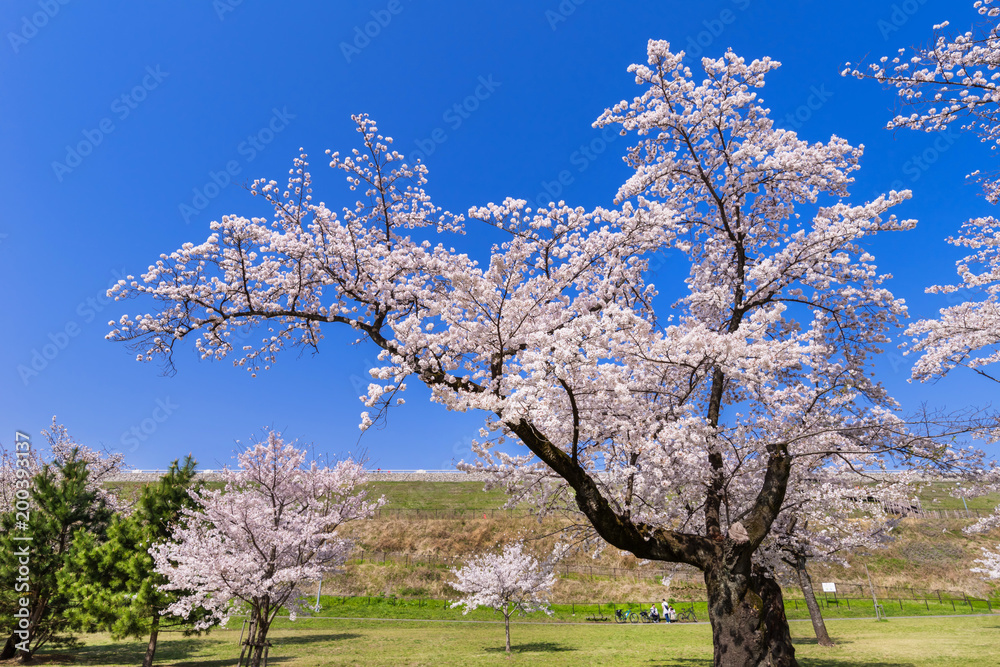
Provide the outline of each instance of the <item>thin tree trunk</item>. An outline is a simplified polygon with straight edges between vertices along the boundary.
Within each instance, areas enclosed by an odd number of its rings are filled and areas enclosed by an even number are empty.
[[[806,568],[806,558],[797,555],[794,562],[794,568],[798,576],[799,582],[819,645],[824,646],[835,646],[827,631],[821,610],[815,597],[810,575]]]
[[[505,619],[506,646],[506,651],[509,655],[511,652],[511,647],[510,636],[509,621],[510,615],[506,608],[504,613]]]
[[[260,624],[258,624],[258,628],[253,637],[254,642],[251,648],[250,667],[261,667],[261,663],[263,651],[263,643],[260,634]]]
[[[253,635],[254,639],[254,643],[251,656],[250,667],[261,667],[267,646],[266,637],[269,628],[270,618],[265,606],[265,612],[258,612],[258,616],[259,620],[257,624],[255,633]]]
[[[160,614],[154,611],[151,627],[151,631],[145,655],[143,661],[143,667],[152,667],[156,648],[160,618]]]

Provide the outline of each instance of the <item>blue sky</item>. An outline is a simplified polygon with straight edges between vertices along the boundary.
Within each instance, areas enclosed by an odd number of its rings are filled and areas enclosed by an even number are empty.
[[[7,1],[0,6],[0,201],[0,282],[5,314],[0,359],[0,443],[13,443],[16,428],[36,439],[55,414],[82,443],[124,451],[131,466],[160,468],[191,451],[205,468],[228,464],[235,444],[270,426],[330,454],[366,449],[374,468],[443,468],[464,457],[481,418],[447,413],[415,388],[382,430],[371,430],[358,442],[359,401],[375,350],[348,346],[348,333],[331,330],[319,355],[287,353],[272,370],[255,378],[225,362],[200,361],[190,344],[177,356],[178,374],[165,378],[156,364],[139,364],[125,347],[105,341],[106,322],[139,305],[108,302],[104,290],[123,273],[141,274],[161,253],[206,238],[209,222],[229,213],[257,213],[241,184],[262,176],[281,181],[301,145],[311,155],[319,184],[339,184],[340,177],[324,173],[322,151],[355,147],[351,113],[368,112],[402,152],[422,151],[430,171],[429,191],[437,204],[457,213],[507,196],[556,198],[587,207],[606,205],[629,172],[620,160],[627,138],[606,142],[591,124],[604,109],[638,92],[625,67],[643,60],[650,37],[714,57],[731,47],[746,58],[769,56],[784,63],[770,78],[762,96],[779,123],[816,142],[836,134],[867,148],[853,192],[862,200],[893,187],[913,189],[914,198],[897,211],[919,220],[917,231],[880,240],[871,246],[880,266],[894,274],[893,291],[907,300],[913,316],[930,316],[946,301],[923,293],[924,285],[952,280],[958,251],[942,243],[964,219],[990,209],[964,175],[975,168],[992,169],[991,155],[973,136],[886,132],[894,96],[876,85],[838,76],[844,63],[926,41],[932,25],[946,19],[964,29],[975,17],[970,3],[939,0],[813,2],[784,0],[601,2],[596,0],[484,3],[393,1],[270,3],[233,0],[96,4],[66,0]],[[997,391],[996,385],[962,372],[933,385],[908,385],[909,362],[892,349],[878,363],[878,373],[905,407],[985,405]],[[468,242],[483,245],[489,239],[473,234]]]

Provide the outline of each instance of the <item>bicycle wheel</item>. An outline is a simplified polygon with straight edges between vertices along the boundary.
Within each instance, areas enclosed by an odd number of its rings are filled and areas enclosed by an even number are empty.
[[[629,614],[629,619],[631,623],[637,623],[639,622],[639,618],[637,614],[631,613],[633,614]]]

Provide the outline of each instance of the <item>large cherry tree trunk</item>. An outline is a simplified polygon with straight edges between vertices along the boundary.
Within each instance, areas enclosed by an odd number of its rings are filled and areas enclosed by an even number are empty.
[[[716,517],[712,536],[691,535],[641,524],[615,511],[592,477],[529,423],[523,420],[508,426],[538,456],[570,484],[575,491],[577,504],[599,535],[609,543],[642,559],[686,563],[702,569],[707,588],[717,667],[755,667],[762,664],[777,667],[797,667],[780,588],[768,571],[753,565],[753,554],[781,506],[791,460],[781,451],[775,449],[754,511],[746,519],[746,539],[737,539],[720,534]]]
[[[761,597],[751,588],[748,573],[738,573],[724,567],[705,569],[704,576],[707,590],[709,618],[712,626],[714,649],[714,666],[719,667],[739,667],[761,665],[767,655]]]
[[[780,587],[768,573],[757,567],[751,568],[742,563],[728,567],[724,564],[704,570],[704,576],[708,594],[709,616],[713,631],[715,667],[740,667],[766,665],[773,667],[797,667],[784,608],[783,598]]]

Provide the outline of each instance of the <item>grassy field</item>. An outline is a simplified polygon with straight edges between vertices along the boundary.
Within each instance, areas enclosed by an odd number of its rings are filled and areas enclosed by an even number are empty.
[[[503,652],[503,623],[466,623],[354,620],[298,620],[293,628],[285,621],[271,632],[270,664],[283,667],[321,667],[339,665],[399,667],[405,665],[506,665],[513,664],[578,667],[587,666],[706,667],[711,664],[711,634],[708,624],[640,625],[582,625],[513,623],[511,631],[514,654],[510,659]],[[816,646],[809,623],[791,623],[797,654],[803,667],[937,667],[1000,666],[1000,616],[935,619],[897,619],[882,623],[866,620],[830,620],[828,627],[838,646],[829,649]],[[223,667],[235,663],[239,630],[222,630],[198,639],[162,634],[157,663],[169,667]],[[75,664],[108,667],[131,667],[140,662],[144,647],[142,642],[113,642],[105,635],[90,635]],[[38,664],[58,664],[44,659]]]
[[[270,664],[283,667],[319,667],[329,665],[555,665],[706,666],[711,664],[711,630],[705,623],[615,625],[611,605],[560,604],[574,600],[610,601],[620,607],[645,608],[666,591],[657,581],[625,576],[616,579],[572,574],[559,577],[552,617],[533,615],[512,626],[513,657],[503,654],[503,622],[489,609],[466,615],[447,606],[450,576],[446,564],[380,562],[370,557],[325,582],[323,592],[352,593],[358,597],[323,596],[322,619],[277,620],[271,636]],[[987,610],[981,601],[972,610],[961,600],[910,600],[882,599],[891,621],[874,623],[871,600],[851,600],[823,610],[837,646],[829,650],[816,645],[797,586],[786,589],[786,607],[800,663],[805,667],[972,665],[1000,666],[1000,615],[974,616]],[[350,526],[362,550],[415,554],[460,555],[480,551],[521,535],[550,533],[552,526],[525,515],[477,514],[503,505],[502,492],[483,492],[481,483],[379,482],[370,484],[370,492],[388,497],[387,509],[404,511]],[[961,533],[968,520],[906,520],[894,532],[898,540],[865,559],[877,584],[972,591],[976,583],[967,570],[980,544],[995,543],[996,535],[970,537]],[[187,638],[173,633],[162,634],[157,664],[175,667],[223,667],[237,661],[238,620],[235,630],[215,630],[209,636]],[[41,657],[37,664],[71,664],[113,667],[138,665],[145,648],[142,641],[114,642],[106,635],[84,635],[85,648],[71,656]],[[937,485],[922,494],[924,507],[961,508],[961,499],[948,496],[949,487]],[[851,568],[828,567],[814,571],[814,581],[857,581],[858,565]],[[628,567],[633,556],[610,550],[595,561],[581,554],[589,562]],[[436,517],[406,515],[405,510],[441,510],[460,514]],[[985,509],[996,504],[998,498],[979,498],[969,507]],[[707,618],[704,601],[692,603],[700,620]],[[586,622],[594,614],[609,618],[605,623]],[[671,591],[685,597],[676,581]],[[677,602],[677,609],[688,609],[689,603]]]
[[[506,501],[506,496],[501,489],[483,491],[483,482],[438,482],[412,481],[410,482],[370,482],[366,487],[372,496],[385,495],[388,503],[384,506],[388,509],[451,510],[487,510],[500,508]]]
[[[482,621],[497,620],[498,616],[491,610],[481,609],[465,614],[459,609],[452,609],[447,601],[438,599],[403,599],[391,597],[343,597],[323,596],[321,616],[333,617],[410,619],[431,620],[473,620]],[[975,601],[971,605],[962,601],[939,601],[935,599],[923,601],[904,600],[900,601],[882,599],[882,603],[887,617],[970,615],[990,612],[990,607],[983,601]],[[653,600],[637,601],[610,604],[551,604],[552,615],[537,612],[525,618],[534,622],[579,622],[603,617],[612,623],[615,609],[630,609],[636,612],[648,609]],[[836,605],[822,605],[825,618],[874,618],[872,599],[856,600],[842,601]],[[786,616],[792,620],[810,618],[803,600],[786,599]],[[707,603],[703,601],[689,602],[673,601],[678,611],[692,609],[699,620],[707,620]],[[992,600],[992,608],[1000,608],[1000,600]]]

